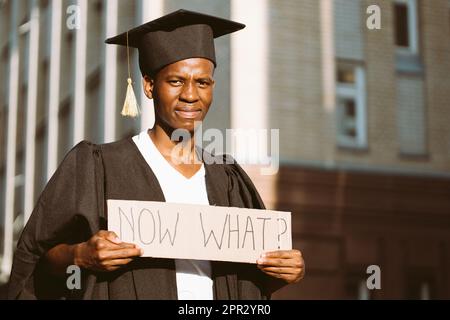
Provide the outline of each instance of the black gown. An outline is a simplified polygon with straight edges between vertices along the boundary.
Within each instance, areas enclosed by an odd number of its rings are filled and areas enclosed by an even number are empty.
[[[14,257],[8,290],[8,299],[177,299],[175,263],[173,259],[139,258],[115,272],[97,273],[82,269],[82,286],[80,290],[67,290],[66,285],[66,278],[57,278],[48,273],[43,257],[48,250],[61,243],[74,244],[86,241],[98,231],[107,229],[106,199],[157,201],[165,201],[163,193],[155,176],[131,138],[108,144],[98,145],[83,141],[71,150],[48,183],[40,197],[34,210],[20,237]],[[205,162],[205,175],[207,192],[210,205],[264,209],[264,204],[249,177],[237,163],[229,164],[209,164]],[[270,299],[270,293],[268,289],[269,277],[264,274],[253,264],[249,264],[212,261],[213,299]],[[211,155],[204,153],[204,157]]]

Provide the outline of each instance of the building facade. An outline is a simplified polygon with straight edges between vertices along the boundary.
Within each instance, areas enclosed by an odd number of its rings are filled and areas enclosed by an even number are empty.
[[[446,1],[360,1],[337,0],[329,1],[269,1],[270,24],[270,103],[270,127],[280,128],[280,171],[276,177],[264,177],[254,174],[262,189],[269,184],[275,193],[265,195],[276,209],[293,211],[294,244],[303,251],[307,264],[307,275],[303,282],[278,292],[278,298],[448,298],[450,285],[447,273],[450,251],[449,242],[450,182],[449,177],[450,121],[450,3]],[[381,271],[381,290],[368,290],[366,284],[368,277],[367,266],[378,265]],[[367,10],[373,5],[378,6],[381,17],[380,29],[371,29],[366,25],[373,13]]]
[[[104,39],[179,8],[191,9],[243,22],[248,26],[241,32],[216,40],[217,62],[215,99],[204,127],[222,130],[229,128],[279,129],[279,171],[272,175],[261,175],[259,161],[243,161],[268,207],[293,212],[293,245],[304,253],[308,275],[299,283],[280,290],[274,297],[282,299],[450,298],[450,279],[446,273],[450,263],[450,0],[253,0],[249,1],[163,0],[39,0],[21,1],[1,0],[0,5],[0,72],[4,77],[0,78],[0,244],[2,281],[7,281],[15,243],[40,193],[69,149],[81,141],[108,142],[132,135],[153,125],[152,104],[138,88],[137,92],[143,114],[138,120],[121,118],[119,114],[125,95],[127,72],[126,49],[104,45]],[[381,274],[381,289],[369,290],[367,286],[367,266],[379,266]],[[135,91],[141,83],[135,51],[132,57]]]

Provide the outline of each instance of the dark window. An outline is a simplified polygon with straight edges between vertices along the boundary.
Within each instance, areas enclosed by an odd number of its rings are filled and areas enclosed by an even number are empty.
[[[344,83],[351,84],[355,83],[355,75],[354,68],[338,68],[337,71],[337,81],[340,83]]]
[[[350,118],[355,118],[356,113],[355,108],[355,104],[354,100],[347,100],[346,103],[346,116]]]
[[[98,14],[101,14],[103,10],[103,7],[104,5],[102,0],[98,0],[94,5],[95,5],[95,9]]]
[[[406,4],[401,4],[397,3],[395,6],[395,42],[397,46],[404,47],[410,47],[409,35],[409,31],[408,14],[409,16],[408,8]]]
[[[340,135],[353,139],[357,138],[356,117],[356,109],[355,100],[351,98],[340,98],[338,106],[341,109],[337,111],[340,115],[339,119]]]

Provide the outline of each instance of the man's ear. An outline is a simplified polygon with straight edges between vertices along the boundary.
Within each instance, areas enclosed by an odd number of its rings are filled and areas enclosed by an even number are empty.
[[[154,81],[153,79],[146,75],[143,78],[143,87],[145,95],[150,99],[153,99],[153,95]]]

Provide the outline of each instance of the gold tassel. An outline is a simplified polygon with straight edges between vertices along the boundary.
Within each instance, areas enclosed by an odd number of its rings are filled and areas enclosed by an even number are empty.
[[[127,89],[126,96],[121,114],[122,116],[126,116],[131,117],[133,118],[138,116],[140,112],[139,108],[133,88],[132,83],[130,67],[129,42],[128,44],[128,31],[127,33],[127,48],[128,70],[128,81],[127,79],[128,84]]]
[[[131,117],[133,118],[138,116],[140,112],[139,108],[133,88],[132,83],[132,79],[128,77],[128,84],[127,89],[126,96],[121,114],[122,116],[126,116]]]

